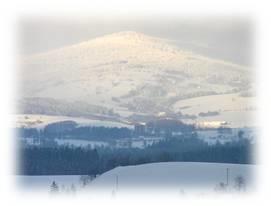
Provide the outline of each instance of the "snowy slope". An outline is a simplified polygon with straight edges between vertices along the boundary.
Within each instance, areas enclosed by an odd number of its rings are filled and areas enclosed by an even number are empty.
[[[173,45],[168,44],[168,41],[143,34],[135,32],[121,32],[108,35],[70,46],[49,52],[35,55],[26,58],[22,60],[22,72],[20,73],[22,97],[35,97],[59,99],[73,101],[81,101],[109,108],[112,107],[117,111],[128,109],[135,112],[154,113],[166,110],[179,99],[183,99],[195,96],[207,95],[216,93],[246,90],[250,85],[250,74],[249,69],[224,61],[209,58],[181,50]]]
[[[255,122],[255,117],[257,113],[257,108],[256,97],[243,97],[236,93],[234,94],[212,95],[181,100],[177,101],[173,106],[174,112],[180,112],[191,115],[196,115],[198,116],[196,120],[197,122],[212,121],[225,121],[229,123],[231,127],[239,127],[258,126],[256,120]],[[218,112],[218,115],[210,115],[202,116],[198,114],[203,113],[208,114],[208,112]]]
[[[98,127],[102,126],[107,127],[116,127],[121,128],[119,127],[133,128],[133,126],[131,125],[126,124],[117,122],[110,121],[96,120],[76,117],[60,116],[41,115],[27,114],[21,115],[23,114],[19,115],[14,115],[13,119],[15,121],[14,125],[17,129],[22,127],[27,128],[33,128],[42,129],[49,124],[58,122],[67,121],[73,121],[77,123],[79,127],[82,126],[89,126]]]
[[[154,163],[132,166],[118,167],[103,174],[92,182],[91,187],[92,188],[100,187],[110,191],[118,189],[124,191],[127,189],[132,189],[137,188],[142,189],[146,188],[167,189],[197,189],[202,188],[205,190],[212,190],[221,182],[226,183],[227,168],[229,168],[229,184],[232,188],[234,185],[234,180],[236,177],[241,175],[246,181],[247,185],[251,185],[253,177],[252,173],[253,173],[255,166],[249,165],[214,163],[183,162],[182,162],[168,162],[164,163]]]
[[[31,190],[31,189],[35,189],[35,190],[39,189],[45,191],[50,191],[50,186],[54,180],[57,183],[60,188],[63,186],[69,187],[73,184],[77,186],[80,184],[80,176],[78,175],[59,175],[53,176],[48,175],[38,176],[28,176],[18,175],[17,177],[16,175],[16,180],[19,185],[20,186],[24,188],[25,187]]]
[[[48,192],[51,184],[54,181],[58,184],[60,188],[69,188],[73,183],[78,191],[85,191],[85,194],[95,194],[100,193],[111,196],[113,194],[125,194],[131,192],[140,192],[147,191],[149,195],[150,192],[159,191],[170,192],[177,195],[184,194],[211,194],[215,192],[219,183],[226,183],[226,170],[229,169],[229,180],[228,191],[232,192],[236,191],[234,187],[235,185],[235,179],[237,176],[241,176],[245,179],[246,191],[252,191],[255,189],[254,172],[257,166],[249,165],[214,163],[182,162],[168,162],[164,163],[154,163],[132,166],[118,167],[103,174],[92,181],[86,188],[82,188],[80,177],[75,175],[71,176],[15,176],[18,183],[25,188],[32,189],[40,189]]]

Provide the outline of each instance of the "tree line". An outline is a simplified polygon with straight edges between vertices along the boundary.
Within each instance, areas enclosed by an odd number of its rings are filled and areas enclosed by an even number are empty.
[[[123,127],[120,128],[116,127],[107,127],[99,126],[101,127],[89,126],[85,126],[79,127],[71,126],[71,124],[58,124],[54,123],[46,126],[43,130],[39,130],[35,128],[17,128],[17,132],[16,136],[18,137],[25,138],[49,138],[53,139],[58,138],[73,138],[77,139],[96,140],[107,140],[121,138],[128,138],[132,137],[133,133],[134,132],[130,129]]]
[[[142,149],[132,148],[96,148],[94,149],[88,148],[60,146],[54,147],[45,147],[33,146],[21,147],[19,155],[20,159],[20,163],[19,174],[28,175],[94,175],[101,174],[118,166],[136,165],[140,164],[158,162],[170,162],[174,161],[181,162],[210,162],[227,163],[250,164],[254,163],[254,159],[253,144],[244,138],[228,143],[222,144],[218,143],[211,145],[195,137],[190,137],[188,138],[170,138]]]

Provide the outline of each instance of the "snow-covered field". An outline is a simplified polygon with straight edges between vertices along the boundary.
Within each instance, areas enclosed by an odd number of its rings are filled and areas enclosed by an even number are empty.
[[[129,138],[118,140],[116,142],[116,148],[137,148],[142,149],[155,143],[157,143],[165,138],[161,137],[138,137],[136,138]]]
[[[124,138],[122,139],[116,140],[116,144],[114,145],[110,144],[109,142],[103,141],[93,141],[87,140],[67,139],[55,139],[58,145],[69,145],[77,147],[86,147],[91,146],[91,148],[100,147],[104,147],[123,148],[138,148],[142,149],[146,147],[147,146],[151,145],[160,141],[165,138]]]
[[[43,129],[46,125],[53,123],[64,121],[68,121],[68,120],[76,122],[79,126],[93,126],[98,127],[102,126],[107,127],[119,127],[133,128],[133,126],[131,125],[126,124],[117,122],[101,120],[97,120],[85,118],[76,117],[60,116],[43,115],[35,114],[15,114],[17,115],[13,115],[13,119],[15,122],[14,126],[18,128],[23,127]]]
[[[93,187],[107,187],[113,190],[117,185],[119,189],[138,187],[153,187],[182,188],[184,189],[188,187],[209,187],[209,189],[214,188],[218,183],[222,182],[226,183],[226,178],[227,168],[229,168],[229,184],[234,184],[234,178],[241,174],[248,183],[252,177],[251,175],[252,169],[256,166],[235,164],[214,163],[182,162],[167,162],[165,163],[154,163],[132,166],[118,167],[101,175],[99,178],[95,179],[91,185]],[[116,177],[118,181],[116,184]]]
[[[22,188],[31,190],[33,189],[38,190],[49,191],[50,189],[50,185],[53,183],[51,182],[55,181],[61,189],[62,186],[69,187],[73,184],[78,187],[80,184],[80,176],[78,175],[58,175],[56,176],[44,175],[42,176],[16,176],[16,179],[19,187],[23,187]]]
[[[112,142],[102,141],[85,140],[77,139],[64,139],[56,138],[54,139],[59,146],[64,146],[83,147],[89,147],[94,148],[101,147],[122,148],[137,148],[142,149],[148,146],[158,142],[164,139],[165,138],[159,137],[155,138],[151,138],[145,137],[147,138],[125,138],[116,140],[115,144],[112,144]],[[40,144],[39,139],[35,139],[30,137],[28,138],[19,138],[19,140],[24,142],[25,144],[32,145],[38,145]]]
[[[237,93],[233,94],[212,95],[200,97],[177,101],[173,106],[173,107],[176,112],[180,111],[185,114],[194,115],[198,116],[196,120],[197,122],[214,121],[225,121],[230,123],[230,127],[235,127],[233,128],[242,127],[246,127],[257,126],[255,119],[257,106],[256,103],[256,97],[243,97],[238,95],[240,94]],[[210,112],[218,112],[218,115],[202,116],[198,115],[201,113],[207,113]]]
[[[106,142],[102,141],[93,141],[85,140],[69,139],[59,139],[57,138],[55,139],[58,145],[71,145],[77,147],[86,147],[90,146],[92,148],[99,147],[103,146],[104,147],[106,147],[110,145]]]
[[[188,114],[197,114],[201,112],[216,111],[244,111],[256,109],[256,97],[243,97],[238,95],[240,94],[236,93],[234,94],[230,94],[212,95],[200,97],[193,98],[185,100],[181,100],[175,103],[174,106],[175,109],[179,109],[179,108],[184,111]]]
[[[198,138],[203,140],[209,143],[210,144],[215,144],[217,141],[223,144],[224,143],[233,141],[238,139],[238,135],[239,131],[245,132],[243,133],[243,137],[253,142],[256,138],[258,136],[258,132],[257,128],[233,128],[232,127],[231,132],[225,133],[221,133],[217,130],[215,129],[208,129],[197,131],[198,137]]]
[[[195,192],[208,194],[220,189],[219,184],[222,183],[227,184],[227,167],[229,172],[228,179],[228,184],[227,191],[236,191],[236,177],[242,177],[244,181],[244,189],[247,191],[251,191],[255,189],[254,172],[257,166],[253,165],[228,164],[220,163],[209,163],[187,162],[167,162],[165,163],[154,163],[132,166],[118,167],[101,175],[89,183],[86,188],[82,188],[80,180],[80,176],[18,176],[16,177],[19,183],[25,188],[32,189],[39,188],[44,191],[49,191],[51,183],[55,181],[60,188],[68,188],[73,184],[77,189],[77,191],[94,192],[98,191],[105,194],[112,195],[112,193],[125,193],[133,190],[140,191],[144,190],[155,191],[171,191],[177,194],[182,193],[191,193]]]

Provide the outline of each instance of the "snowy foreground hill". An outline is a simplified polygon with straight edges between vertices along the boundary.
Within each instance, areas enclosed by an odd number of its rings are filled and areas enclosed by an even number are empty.
[[[158,190],[169,189],[176,189],[180,190],[195,189],[212,190],[221,183],[226,183],[227,179],[227,167],[229,172],[229,185],[233,186],[236,177],[241,176],[244,178],[247,183],[251,183],[253,166],[249,165],[234,164],[214,163],[184,162],[167,162],[165,163],[152,163],[133,166],[118,167],[105,173],[93,181],[90,187],[103,187],[111,190],[118,189],[116,190],[137,189],[142,189],[146,188]]]
[[[141,192],[145,190],[150,191],[170,191],[174,193],[185,193],[189,194],[195,192],[211,193],[223,190],[223,183],[229,193],[236,191],[237,179],[241,177],[243,181],[242,190],[250,191],[254,189],[253,180],[253,173],[257,166],[249,165],[216,163],[181,162],[167,162],[165,163],[153,163],[134,166],[128,166],[118,167],[103,174],[89,183],[87,187],[82,187],[80,180],[80,176],[18,176],[19,181],[26,183],[28,188],[36,188],[40,186],[45,190],[49,191],[51,183],[54,181],[58,184],[60,188],[69,188],[73,184],[76,188],[78,192],[100,192],[103,194],[111,195],[117,193],[128,193],[132,191]],[[227,184],[227,167],[228,169],[228,187]]]

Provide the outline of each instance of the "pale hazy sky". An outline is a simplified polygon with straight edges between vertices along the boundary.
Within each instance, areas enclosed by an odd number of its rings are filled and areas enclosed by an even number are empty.
[[[210,18],[205,17],[201,18],[179,18],[175,17],[167,18],[156,17],[148,18],[89,18],[80,19],[68,18],[61,18],[23,18],[19,23],[19,32],[20,54],[26,55],[43,52],[88,40],[103,35],[127,30],[132,31],[141,32],[149,35],[168,39],[178,46],[182,49],[189,50],[212,57],[218,58],[245,65],[252,65],[253,28],[253,24],[248,20],[234,17],[224,18]]]

